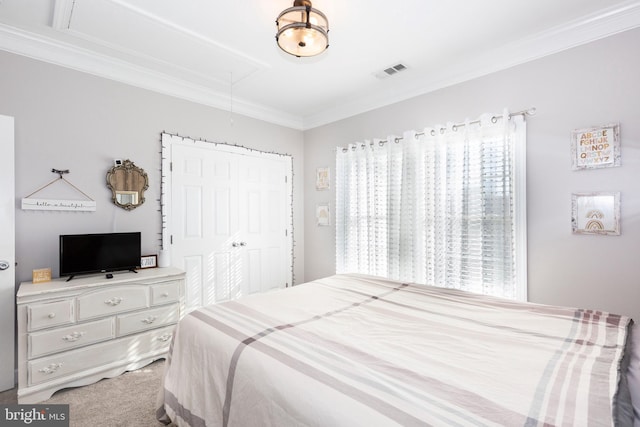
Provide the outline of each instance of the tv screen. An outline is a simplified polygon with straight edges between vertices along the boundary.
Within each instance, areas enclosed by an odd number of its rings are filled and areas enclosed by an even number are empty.
[[[86,234],[72,235],[60,235],[60,276],[71,276],[82,274],[109,272],[124,270],[133,270],[140,266],[141,254],[141,232],[128,232],[122,233]]]

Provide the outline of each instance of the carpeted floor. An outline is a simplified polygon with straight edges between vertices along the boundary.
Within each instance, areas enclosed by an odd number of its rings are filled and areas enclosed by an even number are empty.
[[[163,426],[155,419],[156,399],[161,383],[161,378],[164,368],[164,360],[159,360],[138,370],[125,373],[115,378],[105,379],[91,385],[61,390],[57,392],[42,404],[69,404],[70,418],[70,427],[97,427],[101,426],[118,427],[152,427]],[[0,393],[0,403],[17,403],[16,389]]]

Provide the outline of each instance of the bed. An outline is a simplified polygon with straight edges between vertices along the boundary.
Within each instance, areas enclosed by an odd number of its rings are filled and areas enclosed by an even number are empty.
[[[634,426],[633,398],[638,398],[640,360],[631,339],[632,319],[599,311],[530,304],[471,294],[467,292],[399,282],[365,275],[337,275],[289,288],[205,307],[190,313],[179,322],[168,354],[162,388],[159,393],[157,416],[160,421],[181,426],[422,426],[426,425],[485,426]]]

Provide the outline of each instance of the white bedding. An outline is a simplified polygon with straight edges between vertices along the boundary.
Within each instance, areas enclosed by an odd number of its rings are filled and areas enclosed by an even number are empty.
[[[634,427],[640,427],[640,328],[636,323],[634,325],[628,346],[630,361],[627,374],[628,378],[628,384],[633,405],[634,415]]]
[[[157,417],[181,426],[302,426],[519,425],[632,426],[632,411],[625,379],[624,353],[631,319],[604,312],[521,303],[446,289],[407,284],[360,275],[338,275],[279,291],[262,294],[203,308],[188,315],[179,323],[171,347]],[[640,381],[637,353],[629,362],[629,381]]]

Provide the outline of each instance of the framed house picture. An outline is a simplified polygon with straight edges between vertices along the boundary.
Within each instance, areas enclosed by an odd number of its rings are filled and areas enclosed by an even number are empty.
[[[620,235],[620,192],[595,192],[593,193],[576,193],[572,194],[572,230],[574,234],[590,234],[613,235]]]

